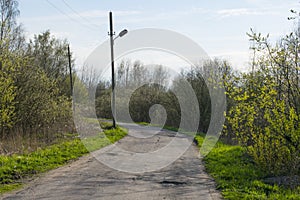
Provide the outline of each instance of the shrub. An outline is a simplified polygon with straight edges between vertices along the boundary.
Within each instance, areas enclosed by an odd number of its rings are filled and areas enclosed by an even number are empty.
[[[240,144],[246,146],[249,153],[257,164],[264,169],[266,173],[270,175],[295,174],[299,174],[300,154],[300,129],[298,123],[299,118],[293,108],[288,106],[285,101],[277,98],[277,91],[274,89],[275,85],[271,80],[265,79],[263,84],[259,85],[253,81],[250,86],[243,88],[235,88],[235,91],[231,95],[236,102],[235,106],[232,107],[227,117],[229,127],[235,134]]]

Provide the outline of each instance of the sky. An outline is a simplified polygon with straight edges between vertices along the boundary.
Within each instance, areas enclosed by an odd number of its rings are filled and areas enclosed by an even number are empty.
[[[86,59],[96,47],[108,39],[108,13],[112,10],[114,17],[114,28],[117,33],[125,28],[129,31],[144,28],[155,28],[171,30],[184,35],[191,39],[201,46],[211,58],[217,57],[228,60],[235,69],[244,70],[249,69],[249,61],[251,57],[251,52],[249,49],[250,42],[246,33],[252,29],[263,34],[270,33],[270,38],[274,42],[280,37],[287,33],[291,32],[295,27],[295,21],[290,21],[286,18],[293,15],[290,13],[290,9],[299,10],[300,2],[293,0],[207,0],[159,0],[84,0],[19,0],[19,6],[20,14],[18,21],[23,24],[26,34],[27,39],[32,38],[36,34],[49,30],[56,37],[62,39],[66,38],[70,43],[71,49],[74,53],[76,68],[80,68]]]

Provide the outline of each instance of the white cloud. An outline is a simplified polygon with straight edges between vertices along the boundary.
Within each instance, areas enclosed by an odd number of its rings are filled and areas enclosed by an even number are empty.
[[[216,12],[219,16],[219,17],[223,18],[228,17],[232,17],[246,15],[272,15],[279,14],[275,11],[267,10],[263,9],[257,10],[259,9],[240,8],[237,8],[233,9],[225,9],[219,10]]]

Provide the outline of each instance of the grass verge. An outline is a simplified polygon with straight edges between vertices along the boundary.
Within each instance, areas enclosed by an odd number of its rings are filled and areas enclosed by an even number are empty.
[[[94,137],[86,138],[83,141],[78,138],[74,138],[68,141],[64,141],[58,144],[52,145],[44,149],[41,149],[31,153],[22,155],[0,156],[0,194],[6,192],[13,190],[22,186],[22,179],[30,177],[36,174],[48,171],[56,168],[89,152],[98,149],[107,145],[115,142],[123,137],[128,133],[124,128],[117,127],[115,130],[110,128],[103,130],[107,138]],[[85,144],[90,144],[88,151]],[[108,142],[107,137],[110,142]]]
[[[282,186],[265,184],[262,180],[266,178],[262,170],[260,170],[246,153],[245,149],[239,146],[234,146],[228,145],[218,142],[212,151],[204,158],[205,166],[208,172],[215,180],[217,184],[217,189],[220,189],[224,198],[234,200],[244,199],[271,200],[284,200],[288,199],[293,200],[300,200],[300,186],[293,189],[286,188]],[[195,139],[196,139],[200,147],[205,137],[197,135]]]

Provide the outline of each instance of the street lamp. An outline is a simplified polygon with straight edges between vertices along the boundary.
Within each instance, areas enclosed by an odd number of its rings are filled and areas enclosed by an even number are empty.
[[[122,30],[115,38],[112,37],[116,34],[113,31],[113,25],[112,12],[109,12],[109,18],[110,30],[109,34],[110,38],[111,56],[111,60],[112,74],[112,107],[111,105],[112,110],[113,124],[113,128],[116,128],[116,122],[115,118],[116,114],[115,103],[115,80],[114,63],[114,47],[113,49],[114,44],[114,40],[115,40],[119,37],[121,37],[125,35],[128,31],[126,29]]]
[[[123,30],[118,34],[119,35],[112,40],[116,40],[118,37],[122,37],[129,32],[127,31],[129,30],[125,29]]]

